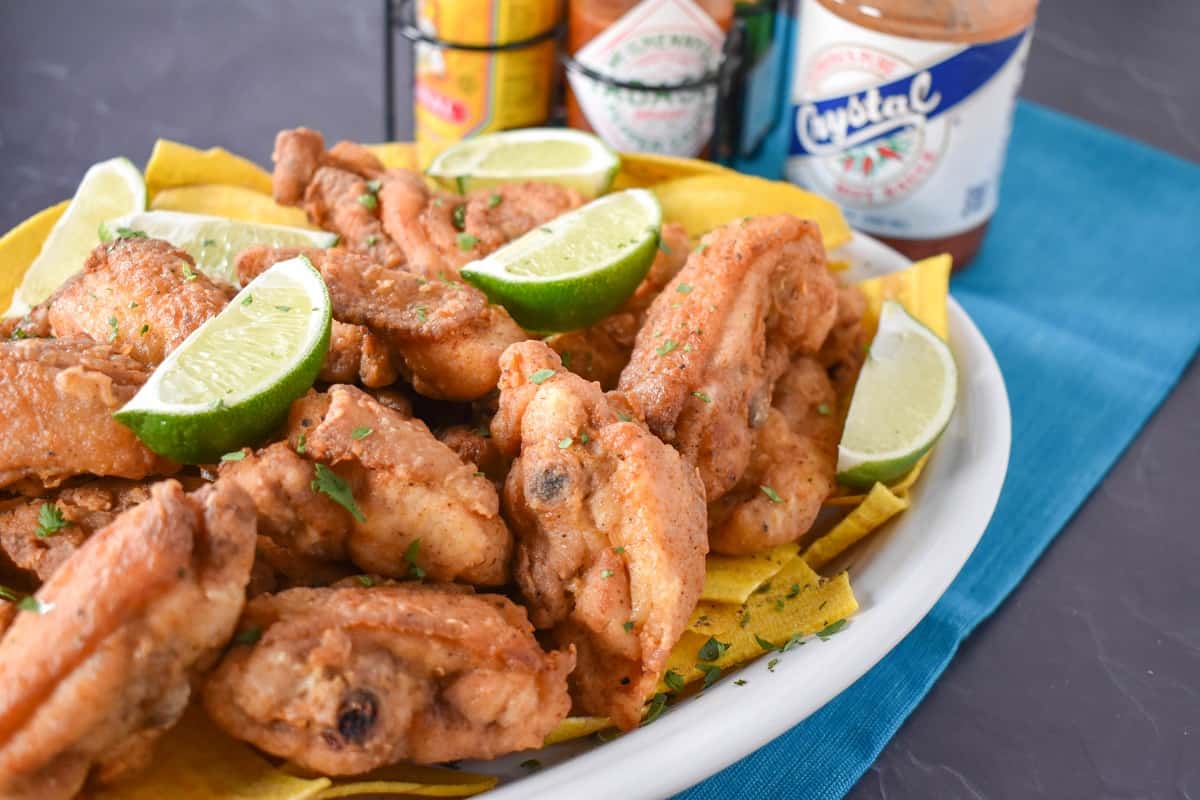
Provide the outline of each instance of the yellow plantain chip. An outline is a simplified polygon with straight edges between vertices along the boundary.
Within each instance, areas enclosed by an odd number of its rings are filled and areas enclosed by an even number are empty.
[[[857,283],[867,300],[867,307],[863,322],[864,327],[870,336],[874,335],[883,301],[888,299],[897,301],[913,316],[944,339],[948,334],[947,311],[948,285],[951,266],[951,257],[945,253],[915,263],[907,269]]]
[[[164,210],[213,215],[243,221],[316,229],[300,209],[279,205],[270,196],[239,186],[223,184],[198,184],[165,189],[156,194],[150,204],[151,210]]]
[[[794,639],[816,633],[852,615],[858,608],[846,574],[842,573],[829,579],[822,579],[799,557],[795,557],[743,605],[724,604],[720,614],[724,619],[735,618],[739,622],[717,634],[699,632],[693,629],[686,630],[668,658],[667,669],[676,672],[686,684],[703,679],[713,666],[724,670],[760,656],[768,649],[762,643],[779,647]],[[714,659],[706,660],[700,657],[711,637],[718,642],[720,651]],[[670,691],[670,686],[661,681],[657,691]]]
[[[0,310],[8,308],[13,293],[20,284],[29,265],[35,260],[52,228],[68,207],[70,200],[65,200],[58,204],[42,210],[17,225],[0,238]]]
[[[199,184],[224,184],[243,187],[268,196],[272,193],[272,183],[270,174],[260,166],[249,160],[218,147],[203,150],[167,139],[159,139],[155,144],[144,173],[147,195],[151,199],[160,191],[166,188]]]
[[[703,600],[698,603],[689,620],[687,628],[706,637],[722,634],[737,627],[740,623],[743,607],[741,603],[729,603]]]
[[[371,151],[387,168],[399,168],[411,170],[418,170],[416,147],[413,142],[386,142],[382,143],[366,145],[367,149]]]
[[[695,238],[715,228],[745,217],[787,213],[817,222],[820,227],[824,244],[828,251],[850,241],[851,231],[837,205],[827,199],[805,191],[790,183],[761,179],[730,172],[726,174],[702,175],[670,181],[652,188],[662,207],[663,219],[683,224],[689,235]]]
[[[589,735],[612,727],[611,719],[604,717],[566,717],[545,738],[544,745],[548,746],[584,737]]]
[[[95,800],[213,800],[307,800],[318,797],[331,784],[327,778],[303,778],[284,773],[259,756],[247,746],[228,737],[213,726],[201,710],[193,706],[178,724],[155,746],[154,757],[146,770],[88,795]]]
[[[700,599],[724,603],[744,603],[754,590],[780,570],[783,566],[798,554],[799,550],[797,543],[787,543],[753,555],[736,557],[711,555],[706,559],[706,575]]]
[[[724,167],[707,161],[648,153],[620,153],[621,166],[611,187],[613,191],[631,188],[651,187],[668,181],[700,175],[719,174],[736,174]]]
[[[909,500],[903,496],[898,496],[883,483],[876,483],[869,492],[862,503],[855,508],[827,533],[810,544],[801,557],[814,569],[820,569],[861,539],[901,511],[909,507]]]
[[[389,795],[428,797],[469,797],[489,790],[497,785],[498,779],[493,776],[447,769],[409,765],[394,765],[376,770],[352,780],[336,783],[331,787],[323,789],[317,796],[318,800],[330,800],[334,798]]]

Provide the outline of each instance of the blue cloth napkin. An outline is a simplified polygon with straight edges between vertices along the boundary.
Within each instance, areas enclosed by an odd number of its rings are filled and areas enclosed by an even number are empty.
[[[1007,384],[1013,415],[1013,446],[1006,482],[991,524],[964,569],[929,615],[875,668],[813,716],[778,739],[682,795],[687,800],[840,798],[851,788],[949,663],[959,644],[1010,593],[1120,455],[1178,379],[1200,342],[1200,167],[1029,102],[1018,105],[999,210],[978,260],[952,281],[952,292],[979,326],[997,356]]]

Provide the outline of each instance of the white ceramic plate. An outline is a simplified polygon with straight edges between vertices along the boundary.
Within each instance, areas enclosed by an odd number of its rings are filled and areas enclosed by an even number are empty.
[[[1010,449],[1010,411],[1002,376],[986,341],[960,306],[952,298],[949,305],[950,342],[959,366],[959,397],[956,412],[913,492],[914,506],[852,553],[847,564],[861,609],[840,634],[785,653],[772,673],[765,658],[725,675],[711,688],[669,709],[653,724],[601,745],[593,737],[468,768],[504,776],[503,784],[485,796],[488,800],[662,798],[699,782],[772,740],[809,716],[873,667],[926,615],[966,562],[992,516],[1004,478]],[[852,261],[852,280],[902,269],[910,263],[902,255],[861,233],[838,254]],[[518,765],[535,756],[543,766],[532,774]],[[745,678],[747,685],[734,686],[735,678]]]

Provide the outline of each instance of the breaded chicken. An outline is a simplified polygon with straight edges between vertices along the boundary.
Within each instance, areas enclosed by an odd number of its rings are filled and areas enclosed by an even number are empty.
[[[230,638],[242,609],[254,551],[254,514],[249,498],[233,485],[214,485],[189,495],[173,480],[154,485],[150,500],[123,513],[87,541],[35,595],[40,611],[22,611],[0,642],[0,797],[45,800],[74,797],[88,779],[101,784],[148,763],[153,741],[176,722],[188,703],[191,681],[212,662]]]
[[[466,463],[472,464],[490,480],[502,486],[508,470],[510,460],[504,457],[491,437],[488,425],[453,425],[439,432],[438,439],[448,446]]]
[[[866,312],[866,299],[861,290],[853,286],[843,286],[838,289],[837,315],[835,323],[818,355],[818,359],[828,371],[843,407],[847,407],[860,371],[865,359],[869,340],[862,321]]]
[[[746,219],[713,231],[649,308],[630,362],[620,377],[619,388],[640,411],[652,431],[675,446],[689,462],[698,467],[710,502],[718,499],[738,482],[749,465],[754,429],[766,421],[773,383],[794,353],[815,353],[824,341],[836,315],[836,285],[827,268],[817,225],[786,215]]]
[[[405,584],[292,590],[250,601],[240,627],[257,638],[253,644],[234,646],[205,685],[204,697],[209,716],[227,733],[309,770],[328,775],[356,774],[401,761],[427,764],[467,758],[486,759],[537,746],[569,712],[566,676],[575,662],[570,651],[545,653],[536,641],[524,610],[503,597],[429,585]]]
[[[148,368],[106,345],[83,340],[32,339],[0,342],[0,488],[22,482],[36,490],[38,486],[54,487],[70,476],[87,474],[137,479],[174,472],[178,465],[149,451],[130,430],[116,422],[111,415],[129,400],[149,376]]]
[[[816,359],[807,356],[796,359],[776,384],[772,408],[764,425],[756,429],[750,466],[733,489],[709,506],[710,545],[715,552],[732,555],[750,554],[800,538],[810,530],[825,500],[835,488],[837,445],[840,435],[837,396],[824,368]]]
[[[461,401],[477,399],[494,389],[499,375],[498,359],[506,346],[527,337],[502,307],[489,304],[482,292],[465,284],[426,280],[407,272],[383,268],[359,255],[339,249],[313,250],[250,248],[237,256],[238,276],[244,283],[277,261],[305,254],[321,273],[331,294],[333,316],[341,322],[364,326],[390,347],[391,360],[410,380],[415,390],[428,397]]]
[[[393,361],[387,343],[379,336],[363,325],[355,325],[333,320],[330,347],[318,378],[325,383],[350,383],[361,381],[365,386],[373,388],[388,386],[396,382],[400,373]]]
[[[375,184],[354,173],[331,166],[323,166],[317,170],[305,193],[304,208],[310,220],[319,227],[339,234],[341,246],[362,254],[377,263],[389,268],[404,267],[405,255],[402,249],[386,235],[382,227],[377,193],[371,191]]]
[[[505,510],[517,537],[516,580],[536,628],[549,629],[558,647],[575,646],[579,662],[571,677],[571,694],[578,713],[610,717],[623,730],[634,728],[701,593],[707,541],[703,487],[694,469],[674,450],[634,421],[623,421],[599,387],[563,369],[557,355],[543,343],[532,341],[510,346],[502,360],[500,407],[491,430],[502,450],[520,450],[505,483]]]
[[[272,158],[274,165],[272,180],[273,195],[276,202],[283,205],[298,205],[304,197],[304,192],[321,163],[325,150],[324,138],[320,132],[301,127],[290,130],[281,130],[276,136]]]
[[[15,567],[33,574],[40,581],[45,581],[96,531],[108,525],[121,513],[149,498],[149,486],[144,483],[111,479],[98,479],[80,485],[62,489],[45,498],[18,498],[0,499],[0,550]]]

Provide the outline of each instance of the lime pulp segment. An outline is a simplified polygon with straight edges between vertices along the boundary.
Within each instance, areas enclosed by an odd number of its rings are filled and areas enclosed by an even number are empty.
[[[542,128],[500,132],[464,140],[452,146],[435,158],[428,170],[429,175],[463,192],[510,181],[531,180],[554,182],[573,187],[588,196],[597,196],[608,189],[620,165],[619,156],[591,134],[565,129]]]

